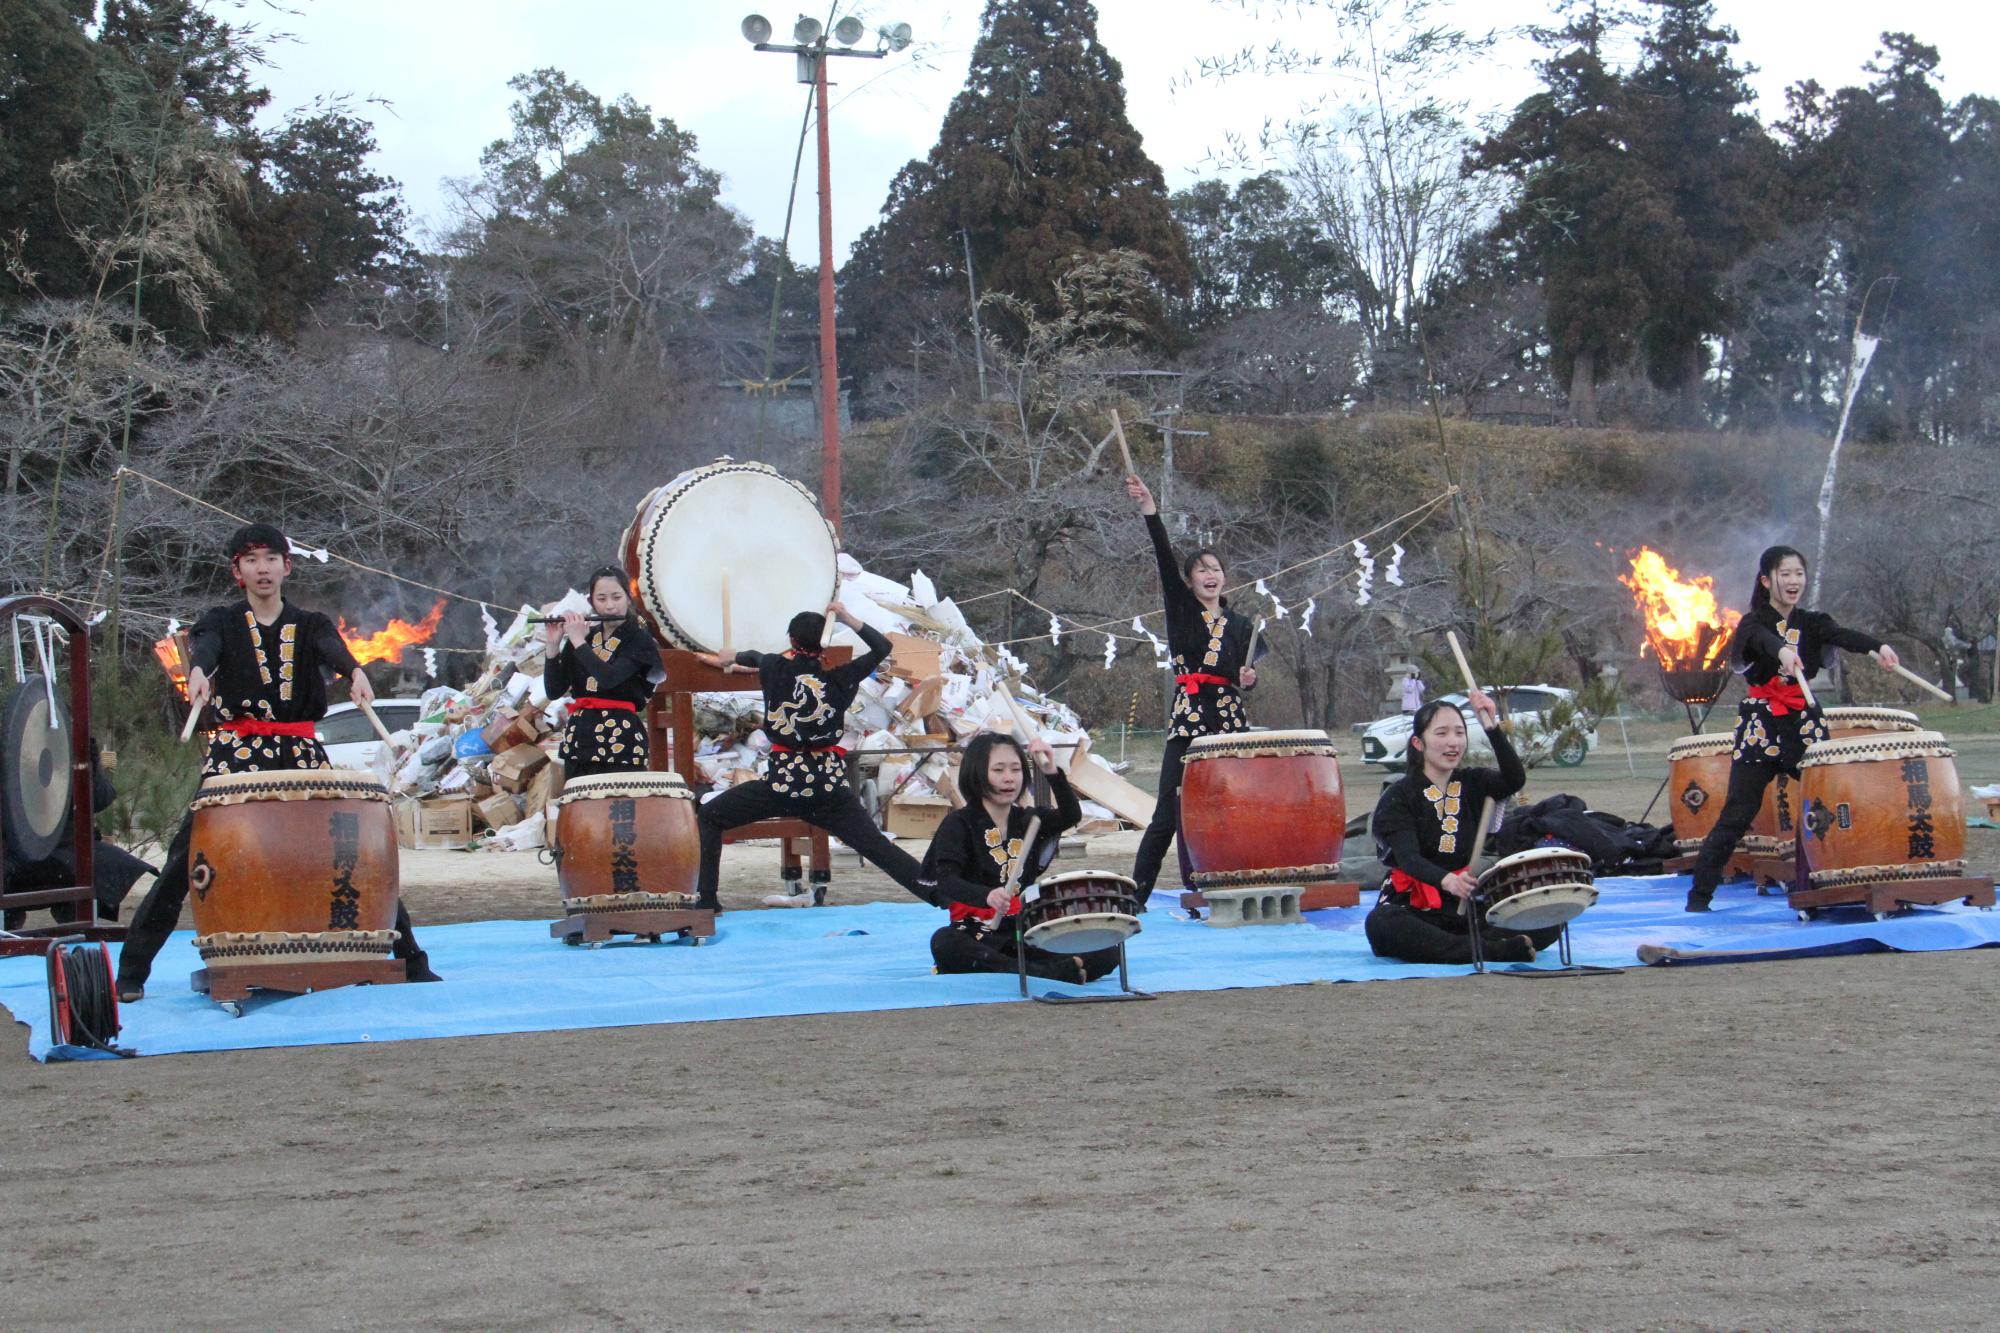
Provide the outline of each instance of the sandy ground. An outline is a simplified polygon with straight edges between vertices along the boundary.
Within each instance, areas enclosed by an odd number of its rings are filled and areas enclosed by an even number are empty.
[[[1178,995],[1129,1006],[995,1006],[35,1066],[18,1027],[0,1036],[4,1327],[560,1328],[1497,1327],[1966,1327],[1990,1324],[2000,1289],[2000,1138],[1990,1126],[2000,1061],[1990,1034],[2000,978],[1987,952],[1646,971],[1582,980],[1464,979]],[[405,888],[418,922],[556,914],[552,871],[530,857],[428,853],[405,860]],[[1657,747],[1628,774],[1621,748],[1570,771],[1536,770],[1531,796],[1567,789],[1635,815],[1662,773]],[[747,907],[776,884],[774,851],[731,849],[724,903]],[[901,894],[842,857],[834,901]],[[1960,755],[1968,781],[2000,775],[1998,741]],[[1092,839],[1089,862],[1127,864],[1129,835]]]

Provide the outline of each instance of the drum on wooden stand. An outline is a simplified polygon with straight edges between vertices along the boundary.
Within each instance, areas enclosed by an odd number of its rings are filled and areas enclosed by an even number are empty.
[[[1523,932],[1565,925],[1597,901],[1591,858],[1587,854],[1567,848],[1533,848],[1501,859],[1478,878],[1475,894],[1489,924],[1498,930]]]
[[[1840,739],[1874,734],[1915,732],[1921,730],[1921,722],[1916,714],[1900,709],[1871,706],[1839,706],[1824,709],[1822,715],[1829,732],[1829,739]]]
[[[388,961],[398,935],[394,928],[399,898],[398,847],[389,791],[373,774],[358,771],[323,769],[226,774],[205,778],[194,799],[188,875],[198,951],[210,969],[272,966],[294,968]]]
[[[701,922],[693,921],[700,855],[693,793],[676,773],[635,771],[592,775],[569,780],[555,803],[557,816],[553,854],[567,918],[552,925],[551,934],[573,944],[621,933],[655,935],[671,931],[694,938],[713,933],[712,914],[700,912]],[[707,925],[707,930],[690,931],[691,924]]]
[[[1133,880],[1110,872],[1087,870],[1046,877],[1022,890],[1021,929],[1024,944],[1047,952],[1072,955],[1090,953],[1117,947],[1142,929],[1137,914],[1137,886]]]
[[[1781,773],[1767,786],[1758,814],[1739,846],[1753,854],[1784,859],[1794,856],[1802,807],[1802,795],[1797,781]],[[1915,714],[1902,710],[1880,707],[1843,706],[1824,709],[1822,715],[1831,740],[1918,732],[1921,723]]]
[[[824,608],[838,589],[837,544],[812,492],[768,466],[725,459],[683,473],[643,497],[621,541],[622,558],[642,616],[665,645],[691,651],[714,651],[720,648],[777,652],[788,647],[787,624],[798,611]],[[722,569],[729,571],[730,644],[723,644]]]
[[[1690,736],[1674,742],[1668,750],[1670,768],[1669,789],[1672,793],[1671,818],[1678,849],[1687,853],[1698,849],[1718,820],[1726,798],[1734,739],[1730,733]]]
[[[1263,885],[1303,886],[1337,882],[1347,817],[1335,749],[1323,730],[1241,733],[1197,738],[1186,751],[1180,796],[1179,835],[1185,844],[1196,889],[1248,888]]]
[[[1965,874],[1966,827],[1962,793],[1951,747],[1938,732],[1873,733],[1810,745],[1801,763],[1803,800],[1801,847],[1811,889],[1830,889],[1844,885],[1960,878]]]

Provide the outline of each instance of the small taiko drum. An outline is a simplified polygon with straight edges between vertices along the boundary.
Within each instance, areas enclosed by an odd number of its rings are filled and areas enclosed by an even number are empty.
[[[1966,831],[1963,798],[1952,749],[1938,732],[1916,731],[1850,737],[1811,745],[1801,762],[1803,801],[1801,845],[1811,888],[1827,888],[1888,881],[1957,878],[1964,874]]]
[[[1672,794],[1671,819],[1678,847],[1685,852],[1697,848],[1716,824],[1725,802],[1734,744],[1732,733],[1689,736],[1673,743],[1667,752],[1670,766],[1669,789]]]
[[[1921,730],[1921,720],[1913,713],[1899,709],[1871,706],[1838,706],[1824,709],[1822,715],[1828,729],[1830,740],[1885,733],[1900,733],[1915,732]]]
[[[1137,886],[1133,880],[1110,872],[1087,870],[1046,877],[1022,891],[1021,925],[1023,941],[1028,945],[1051,953],[1078,955],[1116,947],[1142,929],[1136,912]]]
[[[683,906],[691,902],[697,887],[700,853],[693,793],[677,773],[632,771],[585,776],[569,780],[557,800],[557,822],[554,852],[564,906],[571,912],[631,911]]]
[[[204,779],[194,799],[189,878],[198,953],[209,964],[229,966],[383,961],[391,957],[399,895],[398,850],[389,790],[372,774],[358,771],[319,768],[219,775]]]
[[[776,652],[788,647],[787,623],[799,610],[824,608],[834,595],[838,580],[836,540],[812,493],[767,465],[725,459],[683,473],[643,497],[621,541],[622,559],[642,616],[665,644],[690,651],[716,651],[729,627],[729,648]],[[724,607],[722,570],[728,571],[728,609]]]
[[[1530,849],[1499,860],[1477,879],[1476,900],[1490,925],[1500,930],[1531,931],[1564,925],[1598,901],[1590,856],[1568,848],[1547,847]]]
[[[1186,751],[1180,795],[1179,828],[1196,888],[1246,888],[1264,885],[1303,886],[1338,881],[1347,815],[1334,746],[1324,731],[1298,730],[1208,736],[1195,739]]]

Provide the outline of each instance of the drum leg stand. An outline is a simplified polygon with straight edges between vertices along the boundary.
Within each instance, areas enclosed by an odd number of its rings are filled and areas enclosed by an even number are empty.
[[[1988,876],[1895,880],[1859,883],[1827,888],[1794,887],[1786,897],[1801,921],[1811,920],[1823,909],[1842,906],[1860,906],[1880,922],[1908,905],[1943,905],[1956,901],[1991,910],[1996,900],[1994,881]]]
[[[1493,975],[1525,978],[1578,977],[1620,975],[1626,969],[1593,965],[1579,965],[1574,962],[1569,924],[1565,923],[1558,941],[1559,966],[1554,968],[1538,968],[1530,966],[1525,970],[1498,971]]]
[[[1130,984],[1125,943],[1118,944],[1120,993],[1072,995],[1049,993],[1030,996],[1026,959],[1026,945],[1017,932],[1016,939],[1017,974],[1021,997],[1048,1004],[1086,1004],[1152,1000],[1158,998],[1155,994],[1133,989]]]
[[[691,907],[641,910],[625,912],[586,912],[574,913],[550,925],[550,935],[571,946],[599,946],[613,941],[619,934],[643,937],[648,943],[657,943],[663,935],[674,934],[696,946],[716,934],[715,914],[712,910]]]
[[[374,984],[403,984],[409,980],[407,964],[397,957],[384,960],[361,959],[298,964],[260,963],[209,965],[190,974],[191,989],[220,1003],[235,1016],[240,1016],[240,1002],[250,997],[252,989],[290,995],[300,995],[353,985]]]

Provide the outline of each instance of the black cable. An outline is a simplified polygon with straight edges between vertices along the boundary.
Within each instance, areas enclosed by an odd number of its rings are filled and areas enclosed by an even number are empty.
[[[57,946],[56,957],[61,968],[69,999],[71,1038],[74,1043],[130,1058],[137,1053],[116,1046],[112,1039],[118,1035],[114,989],[104,947],[98,944],[86,943],[68,946]]]

